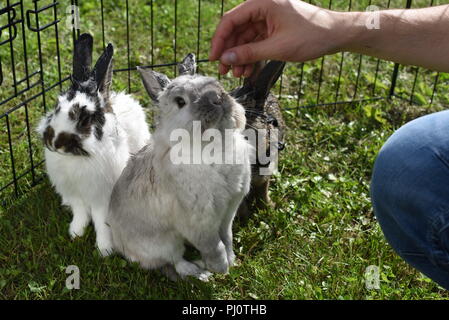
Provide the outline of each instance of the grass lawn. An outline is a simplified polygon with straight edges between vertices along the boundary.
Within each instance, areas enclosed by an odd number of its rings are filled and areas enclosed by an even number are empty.
[[[95,235],[92,225],[84,237],[71,241],[68,232],[71,215],[69,210],[60,205],[60,199],[49,184],[41,166],[21,178],[18,185],[19,197],[14,196],[13,184],[0,193],[0,299],[449,299],[449,293],[410,267],[397,256],[385,240],[373,214],[369,194],[370,175],[377,152],[394,130],[418,116],[445,109],[448,103],[449,76],[409,67],[400,67],[396,94],[413,100],[414,104],[399,98],[358,103],[312,107],[300,107],[316,104],[328,104],[337,101],[387,96],[394,64],[352,54],[339,54],[303,64],[289,64],[274,92],[280,94],[288,129],[286,149],[281,153],[278,175],[274,179],[270,193],[277,209],[257,212],[247,225],[234,224],[234,244],[239,263],[228,275],[215,275],[208,284],[196,280],[172,282],[156,272],[146,271],[116,255],[106,258],[101,258],[95,248]],[[168,63],[181,58],[188,52],[199,53],[199,59],[207,59],[209,41],[222,12],[221,1],[176,1],[154,1],[152,10],[151,1],[128,0],[129,15],[126,19],[126,1],[104,0],[105,42],[113,42],[116,48],[115,65],[117,69],[144,65]],[[8,116],[17,177],[30,168],[30,155],[36,165],[43,160],[42,146],[33,131],[44,110],[52,108],[59,90],[68,86],[67,82],[46,92],[45,99],[40,95]],[[59,68],[63,79],[70,73],[72,37],[71,30],[65,24],[65,7],[71,2],[62,0],[59,5],[59,41],[55,40],[54,26],[41,32],[45,89],[59,80]],[[98,1],[80,1],[81,32],[91,32],[96,40],[94,60],[102,50],[101,14]],[[12,180],[12,170],[5,116],[0,121],[0,188]],[[128,90],[145,104],[149,103],[136,72],[115,72],[113,86],[115,90]],[[0,102],[13,95],[10,45],[1,45],[0,52],[4,78],[0,93]],[[39,70],[37,34],[26,30],[29,71]],[[26,75],[21,34],[22,30],[18,25],[19,37],[14,42],[15,71],[19,79]],[[380,267],[380,289],[366,290],[364,273],[367,267],[372,265]],[[18,97],[0,105],[0,115],[42,91],[39,84]],[[68,290],[65,286],[68,265],[79,266],[81,281],[79,290]],[[200,63],[200,72],[210,75],[217,75],[216,63]],[[228,76],[221,78],[227,89],[237,86],[239,81]],[[42,12],[41,26],[53,19],[53,11]],[[371,1],[352,2],[352,9],[363,10]],[[224,1],[223,11],[228,10],[241,1]],[[347,11],[350,1],[339,1],[336,8]],[[433,103],[429,105],[436,78],[439,82]],[[174,67],[163,67],[158,70],[173,75]],[[405,1],[391,1],[391,7],[402,7]],[[413,6],[426,6],[429,1],[416,0]],[[154,110],[148,105],[148,117],[150,124]],[[381,7],[386,7],[388,1],[372,1]],[[314,1],[327,8],[330,1]],[[61,60],[59,64],[55,53],[59,46]],[[5,15],[0,15],[0,26],[5,23]],[[127,32],[131,38],[129,48],[126,41]],[[41,7],[52,1],[38,1]],[[32,77],[32,82],[39,80],[39,74]],[[6,1],[0,1],[0,9],[6,5]],[[153,14],[153,38],[150,21]],[[24,121],[28,113],[29,125]],[[440,5],[446,1],[433,1]]]

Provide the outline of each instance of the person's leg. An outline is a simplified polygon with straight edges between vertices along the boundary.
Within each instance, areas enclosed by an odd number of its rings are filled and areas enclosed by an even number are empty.
[[[432,279],[445,288],[449,290],[449,110],[418,118],[407,124],[395,132],[388,140],[382,148],[375,162],[371,185],[371,197],[375,214],[388,241],[398,254],[411,265]]]

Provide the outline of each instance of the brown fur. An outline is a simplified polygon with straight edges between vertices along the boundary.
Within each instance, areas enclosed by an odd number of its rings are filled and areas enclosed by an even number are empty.
[[[260,164],[252,164],[252,170],[251,189],[239,208],[238,213],[240,217],[245,219],[250,217],[254,211],[265,209],[269,207],[275,207],[269,196],[269,189],[271,177],[270,175],[259,175]],[[247,128],[266,129],[268,134],[264,136],[266,148],[267,153],[269,149],[269,132],[274,129],[278,129],[278,141],[283,142],[286,127],[279,105],[278,99],[272,94],[270,94],[265,103],[263,115],[247,113]],[[270,116],[277,121],[278,127],[275,127],[274,124],[267,124],[267,118]]]
[[[44,142],[47,147],[50,148],[52,144],[53,138],[54,140],[55,133],[53,127],[49,126],[48,126],[44,132],[43,137]]]
[[[245,80],[244,87],[233,90],[235,98],[246,108],[246,129],[262,130],[266,130],[266,134],[262,136],[264,140],[262,144],[266,146],[265,154],[269,155],[270,140],[275,139],[271,133],[274,129],[278,129],[278,137],[277,141],[271,141],[277,146],[278,141],[282,147],[286,128],[280,107],[278,99],[271,93],[264,95],[264,89],[270,90],[280,73],[276,77],[275,73],[263,73],[264,63],[259,63],[256,67],[251,77]],[[269,196],[270,175],[260,175],[260,168],[265,166],[258,163],[252,165],[252,171],[251,188],[249,193],[240,206],[238,212],[239,217],[245,219],[249,218],[255,211],[274,206]],[[260,83],[270,83],[269,87],[263,88]],[[256,156],[259,157],[258,151],[256,147]],[[262,88],[260,92],[258,88]]]
[[[75,134],[71,134],[66,132],[60,132],[56,140],[54,145],[56,149],[58,149],[64,147],[64,151],[68,153],[71,153],[75,155],[88,156],[88,152],[83,149],[81,140],[79,136]]]

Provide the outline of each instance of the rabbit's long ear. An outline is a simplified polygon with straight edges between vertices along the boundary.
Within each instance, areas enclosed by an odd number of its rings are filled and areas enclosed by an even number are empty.
[[[261,71],[264,67],[266,65],[266,61],[259,61],[254,64],[254,67],[250,77],[244,79],[244,83],[243,86],[246,87],[255,87],[258,77]]]
[[[108,44],[108,45],[98,60],[92,72],[92,75],[97,85],[97,89],[103,96],[106,100],[109,97],[112,80],[112,61],[114,50],[112,44]]]
[[[76,81],[81,82],[88,80],[90,76],[90,70],[92,62],[93,40],[92,35],[85,33],[80,36],[75,42],[74,46],[73,63],[73,69],[72,76]]]
[[[283,70],[285,66],[285,62],[273,60],[267,63],[260,72],[255,83],[256,94],[255,96],[256,100],[261,99],[266,99],[270,91],[277,81],[282,74]]]
[[[154,71],[150,69],[145,69],[137,66],[137,69],[141,75],[142,81],[146,90],[153,101],[157,102],[159,93],[165,89],[165,88],[170,82],[169,78],[163,74]]]
[[[196,62],[196,58],[194,54],[193,53],[189,53],[182,61],[182,62],[178,64],[178,67],[179,75],[194,75],[196,72],[196,66],[197,68]]]

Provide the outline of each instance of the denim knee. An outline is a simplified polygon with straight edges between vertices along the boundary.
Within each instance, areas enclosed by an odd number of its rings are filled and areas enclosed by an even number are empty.
[[[371,196],[375,214],[389,243],[406,261],[447,288],[449,287],[449,112],[443,112],[415,120],[400,129],[390,137],[381,150],[375,162],[371,185]]]

